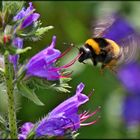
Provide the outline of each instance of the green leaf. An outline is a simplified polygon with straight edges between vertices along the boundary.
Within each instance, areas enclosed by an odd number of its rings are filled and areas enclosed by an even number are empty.
[[[6,125],[6,122],[4,118],[0,115],[0,130],[5,130],[6,126],[5,128]]]
[[[60,83],[56,83],[51,86],[51,88],[52,88],[59,92],[63,92],[66,93],[71,91],[69,89],[72,87],[68,85],[70,84],[66,83],[68,82],[72,79],[70,78],[61,78],[59,82]]]
[[[35,36],[41,36],[42,35],[49,30],[55,28],[52,26],[48,26],[46,27],[42,27],[37,29],[35,33]]]
[[[39,88],[44,89],[49,89],[52,84],[48,81],[45,79],[40,78],[36,77],[31,77],[28,81],[28,82],[30,85],[39,89]]]
[[[25,2],[23,1],[2,1],[2,10],[4,17],[4,21],[5,23],[9,23],[13,21],[12,18],[13,20],[13,16],[15,16],[22,8]]]
[[[34,90],[33,89],[29,89],[25,83],[21,82],[20,81],[17,85],[17,87],[19,91],[20,94],[21,92],[21,95],[29,99],[35,103],[36,104],[42,106],[44,105],[39,99],[34,92]]]
[[[33,48],[30,47],[27,47],[23,49],[18,49],[16,50],[16,54],[20,54],[25,53]]]
[[[3,11],[7,9],[12,12],[17,12],[22,9],[22,8],[25,3],[24,1],[19,1],[21,2],[17,1],[2,1],[2,5]]]
[[[19,30],[17,31],[17,35],[25,39],[32,40],[33,41],[37,41],[41,39],[42,35],[51,29],[53,29],[53,26],[41,27],[41,23],[42,25],[41,21],[37,21],[35,22],[31,25],[27,27],[23,30]]]
[[[21,49],[19,49],[14,46],[13,47],[9,46],[7,46],[7,48],[11,55],[12,54],[21,54],[25,53],[33,48],[30,47],[28,47]]]
[[[1,81],[3,82],[0,81],[1,83],[0,84],[0,94],[4,93],[3,94],[5,95],[6,93],[6,89],[5,91],[6,88],[5,81]]]
[[[0,138],[5,139],[7,139],[10,133],[8,132],[10,132],[8,128],[6,127],[8,126],[7,119],[6,121],[2,115],[0,115]]]
[[[3,139],[8,139],[10,134],[10,131],[6,130],[4,131],[0,131],[0,138]]]
[[[40,78],[36,77],[32,77],[26,82],[28,82],[30,86],[35,87],[39,89],[39,88],[44,89],[52,89],[57,91],[58,92],[62,92],[66,93],[67,92],[71,92],[68,90],[72,87],[70,86],[69,86],[67,82],[68,82],[72,79],[70,78],[63,78],[57,81],[48,81],[45,79]]]

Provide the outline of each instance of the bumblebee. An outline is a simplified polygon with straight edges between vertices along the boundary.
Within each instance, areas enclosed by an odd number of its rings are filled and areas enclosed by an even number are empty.
[[[104,68],[108,68],[113,71],[116,72],[116,66],[125,62],[126,63],[127,63],[135,59],[137,55],[138,50],[137,52],[139,42],[138,35],[127,21],[126,21],[121,17],[118,15],[112,15],[114,16],[110,16],[103,18],[104,19],[98,21],[94,29],[93,33],[93,37],[92,37],[87,40],[86,41],[83,47],[79,48],[79,52],[81,55],[78,60],[80,62],[84,63],[84,60],[89,59],[91,59],[93,63],[94,67],[95,66],[99,63],[101,63],[101,72]]]

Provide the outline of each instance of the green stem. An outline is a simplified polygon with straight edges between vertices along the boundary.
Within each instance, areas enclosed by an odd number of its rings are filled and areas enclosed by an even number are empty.
[[[14,86],[12,82],[13,82],[13,78],[12,73],[10,66],[9,59],[8,60],[9,54],[9,53],[7,50],[4,55],[5,65],[5,73],[6,85],[7,89],[8,103],[8,117],[9,121],[10,137],[12,139],[16,139],[17,137],[17,130],[16,115],[15,105],[14,96]]]

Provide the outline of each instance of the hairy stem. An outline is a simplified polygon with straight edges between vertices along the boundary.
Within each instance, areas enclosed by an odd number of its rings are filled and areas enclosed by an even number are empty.
[[[16,139],[17,137],[17,130],[16,115],[15,105],[14,96],[14,86],[12,82],[13,80],[12,72],[10,67],[9,58],[8,60],[9,54],[9,53],[7,50],[4,55],[5,65],[5,73],[6,85],[7,89],[8,103],[8,117],[9,121],[10,137],[12,139]]]

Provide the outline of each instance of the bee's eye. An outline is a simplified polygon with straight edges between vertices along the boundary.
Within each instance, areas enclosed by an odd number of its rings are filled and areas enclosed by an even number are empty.
[[[84,47],[83,49],[82,46],[79,50],[80,53],[83,53],[81,52],[85,53]]]

